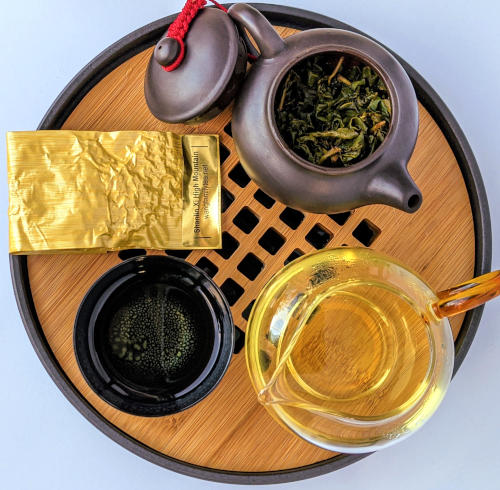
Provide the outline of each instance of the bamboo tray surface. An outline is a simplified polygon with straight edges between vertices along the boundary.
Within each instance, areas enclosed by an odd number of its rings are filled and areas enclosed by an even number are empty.
[[[419,93],[420,128],[417,144],[408,169],[423,193],[423,205],[417,213],[410,215],[385,206],[375,205],[336,215],[316,215],[294,211],[266,196],[246,175],[239,163],[231,133],[231,107],[216,118],[200,126],[169,125],[157,120],[149,113],[143,95],[143,78],[153,44],[172,20],[173,16],[145,27],[112,46],[71,83],[49,112],[41,127],[81,130],[170,130],[178,132],[216,133],[220,135],[223,195],[223,249],[186,252],[164,252],[180,256],[206,270],[222,288],[232,307],[235,324],[244,331],[252,302],[269,278],[287,262],[298,256],[324,247],[341,246],[369,246],[399,259],[417,271],[437,290],[459,283],[487,270],[490,258],[488,213],[480,177],[465,139],[457,146],[450,122],[455,124],[445,107],[436,108],[431,89],[422,90],[423,81],[407,67]],[[221,383],[208,397],[194,407],[173,416],[152,419],[125,414],[106,404],[89,388],[78,369],[72,346],[73,325],[77,309],[87,290],[103,273],[123,259],[142,251],[128,251],[101,255],[60,255],[11,257],[14,284],[22,316],[34,347],[57,384],[84,415],[115,440],[145,458],[172,469],[195,476],[221,481],[266,483],[299,479],[333,470],[364,457],[329,452],[304,442],[278,425],[258,403],[247,374],[243,350],[235,354]],[[257,5],[276,25],[285,23],[294,27],[313,27],[312,23],[344,27],[335,21],[294,9]],[[479,310],[450,319],[457,349],[457,369],[471,342],[481,314]],[[290,27],[276,27],[283,37],[296,31]],[[287,22],[280,21],[287,12]]]

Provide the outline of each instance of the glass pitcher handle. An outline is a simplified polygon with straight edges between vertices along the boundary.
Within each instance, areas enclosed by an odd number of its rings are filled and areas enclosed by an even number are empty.
[[[453,316],[474,308],[492,299],[500,294],[500,269],[478,277],[454,287],[437,293],[438,301],[433,304],[433,309],[436,315],[440,318]]]

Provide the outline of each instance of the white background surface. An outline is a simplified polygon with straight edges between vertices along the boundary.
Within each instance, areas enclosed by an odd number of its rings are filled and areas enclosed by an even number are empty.
[[[0,483],[1,489],[95,489],[212,488],[219,485],[182,476],[155,466],[126,451],[98,431],[75,410],[54,385],[35,355],[20,320],[11,286],[8,263],[6,160],[0,167],[0,315]],[[371,35],[397,52],[428,80],[449,107],[462,127],[475,153],[486,185],[492,216],[493,240],[493,268],[500,268],[500,163],[499,159],[500,57],[500,7],[496,1],[383,0],[369,1],[273,0],[278,3],[312,10],[344,21]],[[442,405],[431,421],[416,435],[402,443],[337,472],[303,482],[287,484],[287,488],[350,489],[500,489],[500,376],[500,299],[486,307],[476,338]],[[0,132],[35,129],[48,107],[71,78],[90,60],[109,45],[136,28],[180,10],[184,2],[180,0],[160,1],[23,1],[3,0],[0,15],[1,72],[0,79]],[[4,137],[0,141],[0,152],[5,155]]]

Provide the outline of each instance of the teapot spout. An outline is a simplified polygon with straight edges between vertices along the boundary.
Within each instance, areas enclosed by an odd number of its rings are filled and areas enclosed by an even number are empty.
[[[388,205],[409,213],[413,213],[419,209],[422,203],[422,194],[407,170],[406,165],[392,165],[386,170],[376,176],[368,186],[368,192],[371,202],[377,202]]]

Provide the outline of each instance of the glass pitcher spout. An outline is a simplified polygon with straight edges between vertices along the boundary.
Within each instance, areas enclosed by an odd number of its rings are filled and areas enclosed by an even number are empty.
[[[279,388],[279,382],[267,384],[258,394],[258,400],[263,406],[278,405],[296,408],[308,411],[323,416],[335,417],[339,415],[336,411],[332,410],[325,404],[311,402],[295,393],[293,394],[281,392]]]
[[[274,384],[267,384],[258,394],[258,400],[262,405],[281,404],[287,404],[294,403],[295,400],[288,399],[276,392],[274,388]]]

